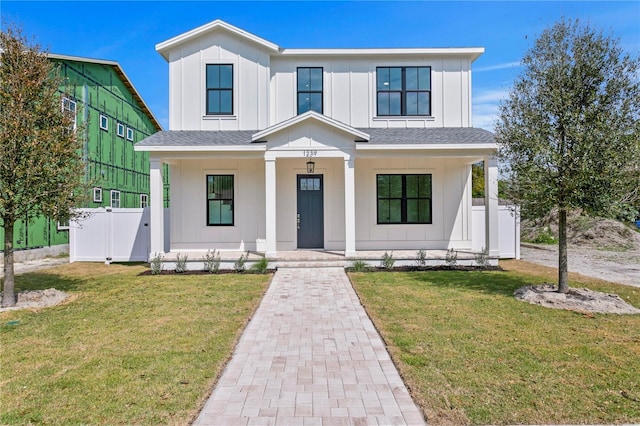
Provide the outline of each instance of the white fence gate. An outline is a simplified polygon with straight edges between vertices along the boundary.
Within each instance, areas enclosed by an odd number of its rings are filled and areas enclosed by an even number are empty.
[[[519,209],[510,206],[500,205],[498,209],[499,243],[499,255],[501,259],[510,258],[520,259],[520,220]],[[486,246],[486,236],[485,231],[486,227],[484,206],[472,206],[472,250],[480,252]]]
[[[79,209],[88,214],[87,218],[70,223],[69,235],[70,255],[70,262],[83,261],[125,262],[130,261],[148,261],[150,246],[150,231],[149,224],[150,210],[146,208],[113,208]],[[168,248],[168,210],[165,208],[165,243]]]

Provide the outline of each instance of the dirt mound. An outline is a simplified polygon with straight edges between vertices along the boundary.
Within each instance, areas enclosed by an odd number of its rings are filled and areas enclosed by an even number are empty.
[[[17,293],[17,302],[15,307],[2,307],[0,311],[16,310],[28,308],[39,308],[53,306],[64,302],[69,296],[65,293],[53,288],[43,290],[25,291]]]
[[[640,233],[622,223],[612,219],[594,218],[582,215],[578,211],[569,212],[567,219],[567,235],[568,243],[576,246],[591,247],[596,249],[621,251],[630,250],[640,250]],[[522,232],[521,236],[523,240],[535,241],[541,237],[548,236],[558,241],[558,213],[555,211],[545,217],[537,220],[524,220],[521,225]],[[552,241],[536,241],[539,242],[550,242]]]
[[[615,294],[610,294],[598,292],[583,288],[571,288],[568,293],[558,293],[556,286],[549,284],[522,287],[513,292],[516,299],[526,301],[532,304],[537,304],[546,307],[558,309],[565,309],[580,312],[606,313],[613,314],[640,314],[640,310],[630,305]]]

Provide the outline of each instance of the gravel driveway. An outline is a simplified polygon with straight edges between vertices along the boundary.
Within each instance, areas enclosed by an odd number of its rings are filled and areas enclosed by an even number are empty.
[[[612,282],[633,286],[640,287],[640,250],[631,250],[624,252],[605,251],[576,246],[568,246],[568,266],[570,271]],[[526,243],[521,245],[521,260],[546,266],[558,268],[558,245],[539,245]]]

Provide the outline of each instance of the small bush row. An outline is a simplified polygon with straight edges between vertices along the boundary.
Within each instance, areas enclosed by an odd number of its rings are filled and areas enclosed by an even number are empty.
[[[215,274],[219,273],[221,260],[218,250],[208,250],[206,254],[202,257],[203,267],[203,271],[207,273]],[[160,274],[164,268],[164,256],[160,253],[156,253],[150,261],[150,269],[152,275]],[[177,252],[174,271],[176,273],[185,273],[187,270],[188,255]],[[267,258],[262,257],[249,268],[249,272],[264,274],[268,271],[269,262]],[[248,251],[238,258],[234,263],[234,272],[241,273],[247,272],[246,267],[246,263],[249,257]]]

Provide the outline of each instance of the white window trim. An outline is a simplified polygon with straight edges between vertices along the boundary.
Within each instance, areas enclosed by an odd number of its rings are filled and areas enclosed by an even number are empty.
[[[68,97],[64,96],[61,99],[61,109],[64,113],[65,109],[65,102],[66,100],[69,104],[73,104],[74,108],[73,109],[73,130],[75,131],[77,127],[77,102]]]
[[[108,130],[108,117],[105,115],[100,113],[99,124],[100,129],[109,131]],[[105,124],[103,125],[103,120]]]
[[[98,187],[94,187],[93,190],[93,201],[96,202],[102,202],[102,188]]]
[[[140,194],[140,208],[143,208],[148,207],[148,195],[146,194]],[[144,200],[144,206],[143,203],[143,198]]]
[[[126,137],[125,136],[125,125],[119,122],[117,124],[117,135],[122,138]]]
[[[130,141],[133,141],[134,139],[134,131],[132,128],[128,127],[126,129],[126,139]]]
[[[110,193],[110,207],[113,208],[120,208],[121,204],[120,191],[116,190],[111,190]],[[116,195],[117,193],[118,205],[117,207],[113,205],[114,197],[115,193]]]
[[[61,225],[59,221],[57,221],[56,224],[56,229],[59,231],[69,230],[69,225]]]

